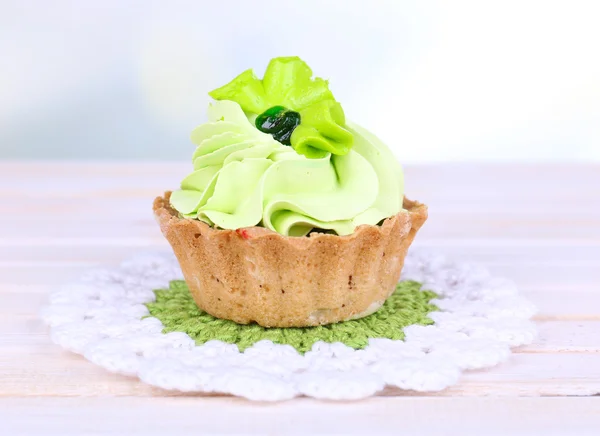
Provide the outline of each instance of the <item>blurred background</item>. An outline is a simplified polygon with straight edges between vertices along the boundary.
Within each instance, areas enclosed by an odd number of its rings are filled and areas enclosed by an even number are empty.
[[[25,0],[0,0],[0,159],[190,160],[191,156],[190,130],[205,120],[209,90],[222,85],[249,66],[261,77],[269,58],[297,54],[309,63],[316,75],[330,79],[334,95],[342,103],[349,118],[370,129],[388,143],[402,163],[450,161],[600,161],[600,1],[471,1],[327,0],[279,1]]]

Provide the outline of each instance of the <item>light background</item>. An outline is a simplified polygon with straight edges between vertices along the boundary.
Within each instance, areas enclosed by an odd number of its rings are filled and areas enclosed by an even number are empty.
[[[348,117],[370,129],[387,142],[402,163],[481,160],[558,161],[568,160],[600,161],[600,1],[400,1],[370,0],[236,1],[0,0],[0,159],[190,159],[193,148],[188,136],[192,128],[205,120],[208,91],[226,82],[250,66],[261,76],[270,57],[297,54],[310,64],[315,74],[330,79],[334,94],[344,107]]]

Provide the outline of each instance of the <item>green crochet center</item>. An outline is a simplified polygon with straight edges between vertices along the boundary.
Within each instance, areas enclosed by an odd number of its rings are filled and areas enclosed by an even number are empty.
[[[421,290],[420,283],[413,281],[404,281],[399,283],[395,292],[377,312],[364,318],[323,326],[300,328],[266,328],[255,324],[241,325],[232,321],[215,318],[197,307],[185,282],[178,280],[170,282],[169,289],[155,290],[156,301],[146,304],[151,316],[158,318],[164,325],[163,333],[176,332],[185,332],[199,345],[211,340],[216,340],[236,344],[241,352],[261,340],[270,340],[275,343],[291,345],[301,353],[309,351],[315,342],[322,341],[330,343],[341,342],[355,349],[361,349],[367,346],[369,338],[386,338],[396,340],[404,340],[403,328],[414,324],[429,325],[434,323],[427,315],[438,308],[428,302],[437,296],[434,292]]]

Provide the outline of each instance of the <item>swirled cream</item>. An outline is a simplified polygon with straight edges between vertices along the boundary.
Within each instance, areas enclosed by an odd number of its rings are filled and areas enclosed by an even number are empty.
[[[402,210],[403,192],[403,178],[402,169],[389,149],[370,132],[351,122],[345,122],[344,128],[353,136],[352,146],[343,154],[321,153],[315,158],[310,158],[275,140],[272,135],[261,132],[253,123],[257,115],[243,108],[237,101],[220,100],[212,103],[209,109],[209,121],[192,131],[192,140],[197,146],[193,156],[194,171],[181,182],[181,189],[172,193],[170,203],[183,217],[200,220],[218,228],[231,229],[255,226],[263,226],[286,236],[304,236],[314,228],[331,230],[340,235],[351,234],[357,226],[364,224],[374,225]]]

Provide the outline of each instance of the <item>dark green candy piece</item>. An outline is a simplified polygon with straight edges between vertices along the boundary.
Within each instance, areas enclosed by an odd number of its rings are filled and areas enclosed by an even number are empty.
[[[256,127],[262,132],[267,133],[272,135],[274,139],[285,145],[291,145],[290,140],[292,134],[294,130],[301,122],[300,114],[297,112],[289,110],[282,106],[273,106],[265,111],[256,118],[255,123]]]
[[[255,123],[256,127],[261,131],[265,133],[273,133],[278,132],[281,128],[281,124],[284,119],[284,116],[287,110],[284,106],[273,106],[265,111],[256,118]]]

